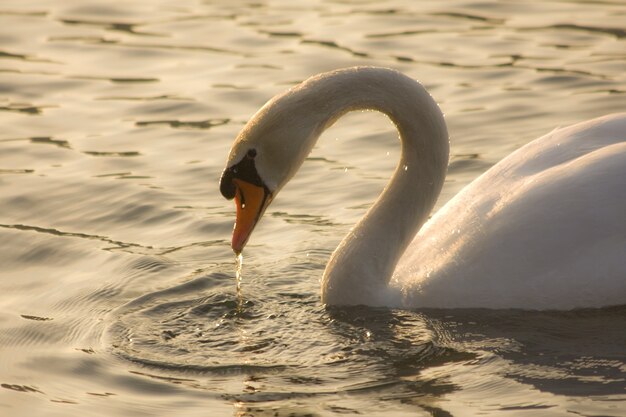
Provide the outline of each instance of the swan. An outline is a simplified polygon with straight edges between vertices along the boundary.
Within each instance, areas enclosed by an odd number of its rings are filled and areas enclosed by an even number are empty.
[[[397,127],[401,142],[401,157],[393,176],[378,199],[332,253],[321,281],[321,300],[328,305],[364,305],[412,308],[573,309],[626,304],[626,113],[605,116],[554,131],[516,150],[458,193],[429,220],[429,216],[444,183],[449,157],[449,139],[444,117],[438,105],[421,84],[395,70],[375,67],[355,67],[318,74],[268,101],[244,126],[232,146],[220,182],[221,195],[236,202],[236,219],[232,237],[232,249],[239,255],[264,211],[305,160],[321,133],[348,111],[370,109],[385,113]]]

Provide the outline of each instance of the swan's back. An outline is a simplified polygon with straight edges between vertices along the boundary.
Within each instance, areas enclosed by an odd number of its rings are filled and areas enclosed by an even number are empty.
[[[466,307],[564,309],[622,304],[626,298],[626,113],[607,116],[554,131],[524,146],[500,162],[459,193],[426,224],[406,251],[394,274],[393,284],[403,289],[405,305],[420,307]]]

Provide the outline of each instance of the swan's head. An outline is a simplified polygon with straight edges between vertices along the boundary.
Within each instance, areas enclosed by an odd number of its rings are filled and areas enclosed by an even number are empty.
[[[240,132],[231,149],[225,169],[220,180],[220,192],[227,199],[235,199],[236,209],[236,220],[232,238],[232,248],[237,254],[242,251],[257,223],[272,200],[299,168],[313,146],[322,129],[321,123],[323,119],[311,101],[306,100],[305,89],[302,84],[272,99],[256,113]]]

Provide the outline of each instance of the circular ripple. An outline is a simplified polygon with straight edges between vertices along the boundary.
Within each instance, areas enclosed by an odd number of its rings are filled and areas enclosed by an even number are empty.
[[[193,370],[201,372],[235,372],[253,369],[279,369],[290,366],[299,366],[332,361],[337,350],[337,336],[325,329],[331,319],[325,314],[316,297],[307,297],[285,294],[278,298],[262,300],[249,298],[240,303],[231,285],[227,288],[216,282],[233,281],[220,276],[201,278],[174,288],[144,296],[130,303],[121,310],[109,332],[115,352],[126,359],[142,364],[170,370]]]
[[[467,360],[467,355],[436,345],[427,321],[420,313],[363,307],[343,308],[326,308],[320,304],[318,293],[304,294],[278,292],[271,298],[249,298],[239,304],[231,278],[217,274],[197,279],[173,288],[143,296],[121,308],[107,334],[115,354],[125,359],[157,371],[219,375],[252,375],[271,379],[274,392],[288,388],[294,394],[293,385],[298,384],[304,394],[334,392],[338,390],[389,389],[402,382],[399,377],[419,373],[428,363]],[[264,293],[247,288],[250,293]]]

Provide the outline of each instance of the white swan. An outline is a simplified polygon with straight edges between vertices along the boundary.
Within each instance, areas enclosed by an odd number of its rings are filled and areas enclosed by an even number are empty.
[[[445,179],[449,153],[448,134],[441,110],[424,88],[417,82],[396,71],[382,68],[360,67],[324,73],[311,78],[266,103],[242,129],[231,150],[219,187],[226,198],[236,198],[237,217],[232,240],[233,251],[240,253],[265,209],[306,158],[320,134],[346,112],[359,109],[373,109],[383,112],[397,125],[402,143],[402,157],[392,179],[373,206],[333,252],[322,279],[322,302],[334,305],[364,304],[408,307],[562,309],[626,304],[626,113],[607,116],[556,130],[521,148],[481,175],[427,221]]]

